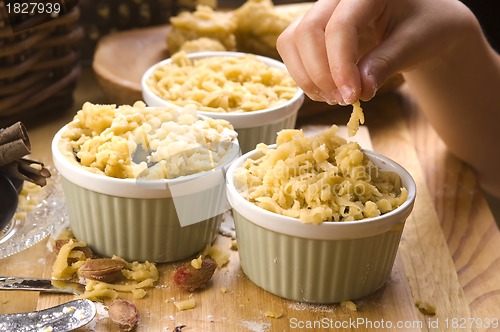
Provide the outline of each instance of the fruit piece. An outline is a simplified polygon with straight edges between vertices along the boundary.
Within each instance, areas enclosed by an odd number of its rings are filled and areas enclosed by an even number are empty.
[[[179,287],[187,291],[193,292],[195,290],[204,287],[211,278],[215,271],[217,267],[217,263],[213,259],[209,257],[202,258],[201,268],[197,269],[192,266],[190,261],[184,264],[176,270],[172,277],[173,282]]]
[[[84,264],[79,268],[77,274],[81,277],[85,278],[109,283],[115,281],[122,275],[121,270],[127,265],[123,261],[109,258],[99,258],[97,259],[90,259],[86,260]]]
[[[109,317],[114,323],[118,325],[121,331],[131,331],[137,324],[139,320],[139,313],[135,305],[128,301],[118,299],[109,304],[108,311]]]

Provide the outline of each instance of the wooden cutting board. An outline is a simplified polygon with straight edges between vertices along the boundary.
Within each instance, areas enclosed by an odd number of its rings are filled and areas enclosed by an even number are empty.
[[[141,311],[142,318],[137,331],[172,331],[181,324],[188,324],[184,331],[290,331],[292,322],[320,322],[326,320],[349,322],[359,319],[361,324],[343,331],[374,331],[368,325],[380,324],[383,320],[395,326],[399,320],[411,325],[415,318],[417,327],[408,329],[387,328],[380,331],[453,331],[444,327],[444,322],[486,323],[488,319],[500,318],[500,281],[498,273],[500,233],[472,171],[464,163],[447,153],[444,144],[425,120],[406,86],[396,92],[384,94],[363,105],[373,149],[403,165],[413,176],[417,184],[417,198],[413,212],[406,224],[391,278],[385,287],[371,296],[356,302],[359,311],[353,312],[337,306],[316,306],[282,300],[261,290],[246,278],[239,267],[237,252],[228,250],[230,239],[222,236],[218,239],[220,247],[231,253],[229,265],[217,272],[210,287],[204,291],[193,294],[198,304],[193,310],[177,312],[171,299],[183,299],[189,295],[177,291],[170,286],[170,276],[176,265],[160,265],[162,277],[159,284],[147,297],[137,303]],[[90,68],[84,68],[75,96],[75,107],[56,119],[38,119],[39,125],[28,128],[32,145],[33,159],[51,164],[50,140],[58,129],[71,120],[78,108],[86,101],[102,103],[108,102],[97,84]],[[45,240],[33,247],[0,261],[0,274],[12,276],[49,276],[53,257],[48,251]],[[18,292],[0,291],[0,313],[24,312],[43,308],[69,300],[72,296],[40,295],[36,292]],[[318,115],[299,119],[298,127],[329,124],[346,124],[350,113],[350,108],[334,108],[322,103],[308,103],[303,105],[303,112],[319,113]],[[413,305],[417,299],[436,305],[437,314],[433,317],[422,315]],[[91,331],[119,331],[102,318]],[[283,317],[276,319],[265,317],[265,311],[283,308]],[[477,328],[473,325],[458,331],[499,331],[495,329]],[[228,291],[224,294],[220,287],[225,287]]]
[[[391,141],[391,157],[404,165],[414,177],[417,184],[418,192],[415,208],[407,222],[399,250],[391,276],[383,288],[368,297],[356,301],[357,312],[338,305],[315,305],[285,300],[268,293],[251,282],[240,269],[237,251],[231,250],[231,236],[220,235],[215,244],[231,255],[228,265],[217,270],[208,288],[191,294],[178,290],[170,281],[172,273],[180,263],[159,264],[160,279],[155,288],[148,291],[148,295],[140,300],[133,300],[140,312],[141,317],[137,331],[173,331],[176,327],[185,326],[181,331],[286,331],[298,326],[307,327],[309,323],[322,327],[348,326],[347,330],[368,331],[385,326],[387,330],[396,330],[396,324],[406,324],[405,331],[428,331],[434,322],[452,317],[470,317],[469,308],[457,278],[457,274],[422,175],[415,151],[407,136]],[[86,328],[79,331],[119,331],[106,317],[105,311],[101,309],[101,314]],[[73,299],[71,295],[51,295],[41,294],[37,306],[39,310]],[[437,307],[436,316],[424,316],[415,306],[415,301],[422,301]],[[372,149],[372,144],[367,128],[361,127],[356,139],[364,148]],[[179,312],[173,302],[192,298],[196,300],[196,308]],[[49,276],[54,255],[47,253],[44,275]],[[310,125],[302,127],[308,134],[328,127]],[[270,318],[266,313],[280,314],[280,318]]]

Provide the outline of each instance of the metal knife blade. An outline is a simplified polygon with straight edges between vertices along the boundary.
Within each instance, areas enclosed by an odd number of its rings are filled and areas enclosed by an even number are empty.
[[[11,314],[0,314],[0,331],[7,331],[26,332],[41,331],[64,332],[72,331],[81,327],[89,323],[96,315],[96,306],[92,301],[84,299],[78,299],[54,307],[32,312]]]
[[[84,289],[84,285],[77,283],[58,280],[44,279],[35,278],[17,277],[10,277],[0,276],[0,290],[28,290],[45,292],[56,293],[60,293],[73,294],[78,295],[83,293]]]

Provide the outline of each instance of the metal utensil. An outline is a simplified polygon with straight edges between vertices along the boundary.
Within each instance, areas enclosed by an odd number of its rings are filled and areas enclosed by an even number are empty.
[[[60,293],[73,294],[78,295],[83,293],[84,289],[84,285],[77,283],[59,280],[43,279],[32,278],[18,277],[8,277],[0,276],[0,290],[29,290],[46,292],[55,293]]]
[[[0,315],[0,331],[10,331],[23,332],[40,331],[63,332],[72,331],[87,324],[93,319],[96,314],[96,306],[92,301],[84,299],[78,299],[54,307],[33,312],[9,314]]]

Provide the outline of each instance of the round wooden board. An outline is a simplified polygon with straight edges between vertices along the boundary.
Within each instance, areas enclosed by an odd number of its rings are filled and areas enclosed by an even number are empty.
[[[114,104],[131,104],[138,100],[142,100],[141,84],[140,84],[143,73],[153,64],[169,57],[169,54],[166,43],[166,36],[171,28],[169,24],[150,28],[137,29],[114,33],[104,37],[100,40],[96,48],[92,65],[99,82],[110,102]]]

